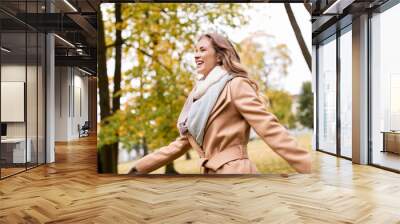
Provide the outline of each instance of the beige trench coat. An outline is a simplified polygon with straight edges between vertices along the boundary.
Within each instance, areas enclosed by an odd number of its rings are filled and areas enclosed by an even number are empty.
[[[296,141],[279,122],[277,118],[271,113],[266,110],[266,106],[252,86],[251,82],[246,78],[240,77],[236,77],[227,83],[213,108],[206,124],[203,145],[202,149],[197,145],[194,139],[191,135],[181,136],[167,146],[162,147],[156,151],[136,161],[135,166],[139,173],[148,173],[165,165],[185,154],[190,148],[194,148],[198,153],[200,157],[200,167],[202,173],[233,174],[255,174],[259,173],[255,165],[248,159],[246,146],[249,140],[250,127],[253,127],[256,132],[263,140],[273,150],[290,164],[297,172],[304,173],[309,173],[311,170],[311,157],[309,152],[305,149],[299,147]]]

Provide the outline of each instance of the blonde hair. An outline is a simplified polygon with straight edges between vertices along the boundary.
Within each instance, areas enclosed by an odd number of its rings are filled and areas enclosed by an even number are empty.
[[[202,38],[207,38],[210,40],[213,47],[217,55],[218,65],[222,66],[227,71],[234,76],[238,76],[248,78],[254,86],[257,92],[259,90],[257,83],[252,80],[249,76],[247,72],[240,62],[240,57],[233,45],[227,38],[217,33],[207,33],[202,35],[198,38],[199,42]]]

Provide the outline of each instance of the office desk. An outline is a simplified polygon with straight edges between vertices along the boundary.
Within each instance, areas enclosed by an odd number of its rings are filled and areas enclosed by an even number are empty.
[[[30,138],[27,138],[27,142],[26,153],[25,152],[25,138],[7,138],[5,139],[1,139],[1,159],[5,160],[5,163],[20,163],[31,162],[31,148],[32,142]]]
[[[400,132],[398,131],[394,132],[390,131],[383,131],[380,133],[383,133],[383,148],[382,152],[390,152],[398,154],[400,154]]]

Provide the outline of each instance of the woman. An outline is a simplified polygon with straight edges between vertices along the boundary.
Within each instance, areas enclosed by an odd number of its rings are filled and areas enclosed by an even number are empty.
[[[247,73],[241,65],[239,56],[230,41],[221,35],[214,33],[210,33],[200,36],[196,45],[195,58],[198,73],[203,75],[189,95],[179,117],[177,125],[179,129],[180,135],[175,141],[138,160],[129,173],[143,174],[148,173],[175,160],[186,153],[190,148],[194,148],[200,156],[200,168],[204,174],[258,174],[259,172],[254,164],[248,159],[246,147],[249,139],[250,127],[253,127],[257,134],[278,154],[283,158],[299,173],[309,173],[311,169],[311,157],[307,150],[300,148],[296,141],[278,121],[274,115],[266,111],[266,106],[257,92],[257,85],[249,78]]]

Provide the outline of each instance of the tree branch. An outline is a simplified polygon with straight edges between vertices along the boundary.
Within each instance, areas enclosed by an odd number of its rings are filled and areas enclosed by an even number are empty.
[[[301,33],[300,27],[298,26],[297,22],[290,5],[289,3],[284,3],[284,6],[295,35],[298,43],[302,52],[304,58],[308,66],[310,71],[311,71],[312,68],[311,67],[312,62],[311,55],[307,47],[303,37]]]
[[[173,74],[173,72],[169,67],[162,63],[159,59],[154,57],[154,56],[147,52],[143,49],[141,48],[137,48],[137,50],[138,50],[142,53],[150,58],[151,58],[167,71],[169,74]],[[131,46],[132,48],[132,45],[128,44],[127,45],[127,46]]]
[[[304,6],[309,13],[311,17],[312,15],[312,7],[311,3],[310,3],[306,1],[304,2]]]
[[[116,41],[112,42],[114,43],[105,46],[105,48],[108,48],[106,49],[117,46],[118,45]],[[124,38],[126,39],[121,39],[120,44],[121,45],[125,44],[128,39],[129,38]]]

